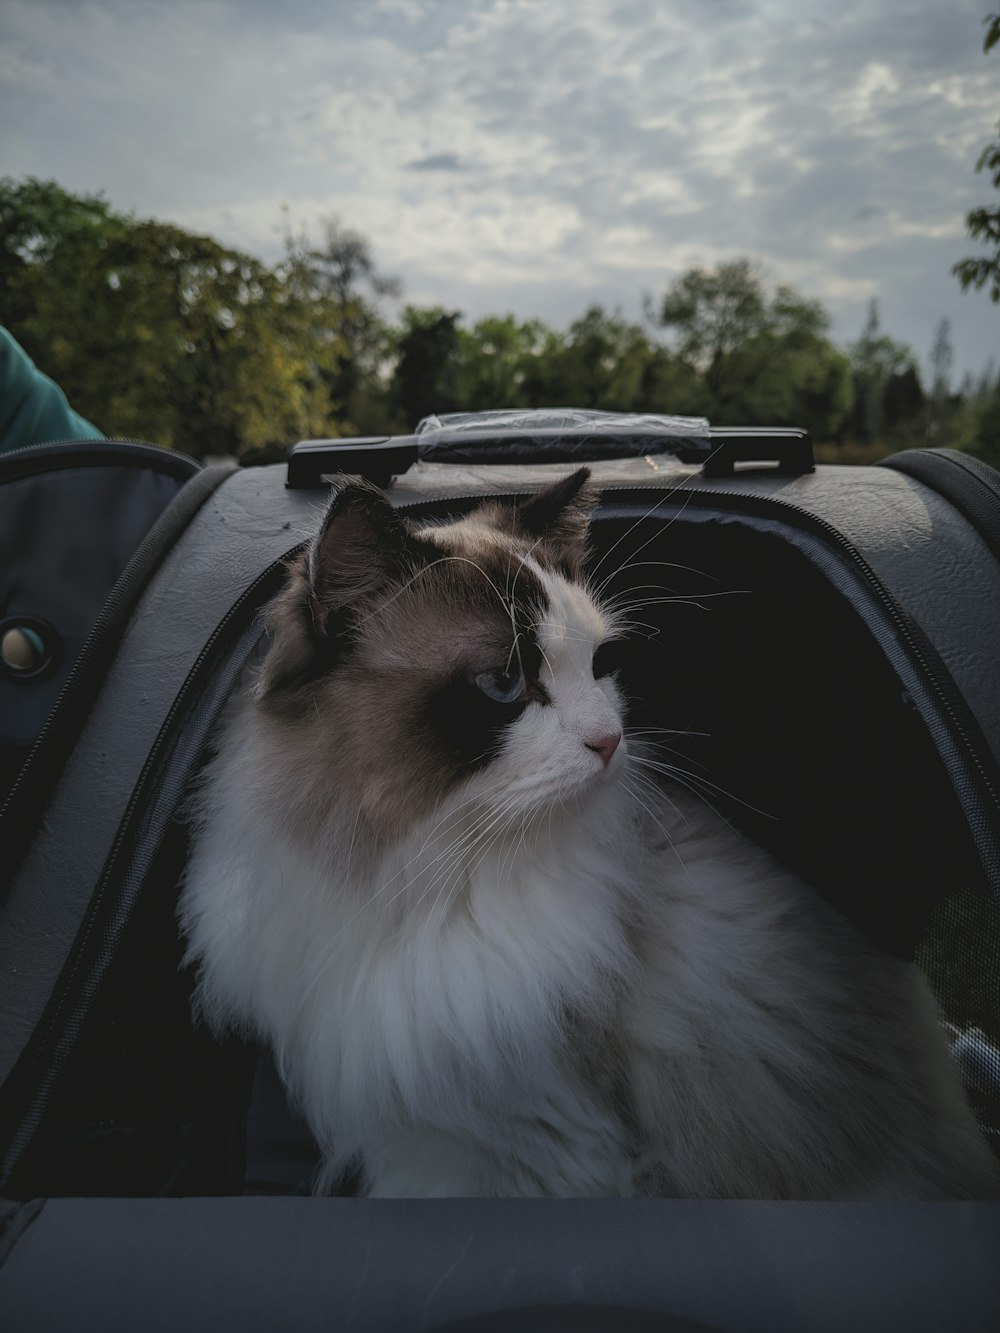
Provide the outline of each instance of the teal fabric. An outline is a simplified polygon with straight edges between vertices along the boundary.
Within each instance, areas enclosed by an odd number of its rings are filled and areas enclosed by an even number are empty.
[[[37,369],[28,355],[7,330],[0,326],[0,453],[35,444],[58,440],[104,438],[101,432],[71,408],[64,393],[52,380]]]

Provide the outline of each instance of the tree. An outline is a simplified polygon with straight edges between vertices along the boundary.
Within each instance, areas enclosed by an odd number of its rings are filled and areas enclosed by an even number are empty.
[[[950,435],[942,442],[954,447],[961,448],[996,467],[1000,467],[1000,375],[995,362],[991,362],[976,381],[970,376],[963,395],[958,404]]]
[[[691,269],[675,282],[663,297],[657,323],[676,335],[675,351],[705,377],[715,394],[725,394],[732,358],[767,329],[767,309],[761,281],[748,259],[720,264],[716,270]]]
[[[913,352],[907,345],[893,339],[882,331],[878,300],[874,298],[869,303],[865,326],[860,337],[849,349],[855,395],[854,406],[844,425],[844,434],[866,445],[882,443],[885,432],[916,413],[922,407],[923,397]]]
[[[937,328],[930,356],[931,379],[931,390],[926,402],[926,435],[928,444],[938,444],[946,432],[955,407],[951,391],[951,380],[954,362],[954,353],[950,333],[950,321],[946,318],[941,320]]]
[[[532,366],[544,344],[545,327],[538,321],[518,322],[513,315],[490,316],[480,320],[469,330],[459,330],[460,371],[457,388],[463,409],[472,411],[533,406],[528,396]]]
[[[648,406],[644,398],[644,379],[655,350],[643,328],[595,304],[574,322],[565,335],[547,340],[541,352],[540,367],[543,371],[539,406],[569,406],[602,410],[623,411],[645,410]]]
[[[308,308],[317,336],[337,346],[337,355],[321,372],[339,421],[339,433],[349,434],[372,429],[373,399],[385,399],[386,387],[382,381],[392,350],[392,337],[381,314],[382,302],[400,296],[400,281],[378,271],[368,240],[332,215],[320,223],[320,241],[315,244],[305,230],[293,231],[286,214],[285,229],[285,258],[280,271],[285,282],[294,286]]]
[[[963,290],[988,288],[992,302],[1000,302],[1000,206],[992,205],[971,210],[966,216],[966,226],[971,238],[981,242],[991,249],[992,253],[964,259],[953,266],[952,273],[960,279]],[[987,171],[994,189],[1000,190],[1000,139],[986,146],[976,163],[976,172]],[[984,22],[988,25],[982,48],[986,54],[1000,42],[1000,13],[988,15]],[[1000,120],[996,127],[1000,134]]]
[[[319,373],[329,367],[336,347],[316,341],[304,301],[277,274],[255,258],[174,226],[115,212],[102,196],[74,196],[53,182],[0,180],[0,289],[5,323],[39,365],[63,387],[75,407],[108,434],[149,439],[199,455],[231,453],[243,457],[277,457],[299,437],[334,430],[329,394]]]
[[[844,357],[826,337],[829,320],[821,305],[783,284],[770,293],[759,270],[746,258],[720,264],[715,270],[691,269],[669,288],[657,312],[647,301],[647,312],[673,337],[672,349],[685,367],[700,379],[702,392],[696,397],[701,411],[720,424],[802,425],[820,440],[836,434],[852,403],[850,369]]]
[[[947,400],[951,390],[951,377],[954,361],[954,353],[950,333],[950,321],[946,317],[940,321],[937,329],[931,355],[932,383],[931,394],[933,401],[940,402]]]
[[[392,400],[408,430],[412,430],[422,418],[433,413],[451,412],[464,405],[459,399],[460,341],[457,325],[461,312],[447,312],[438,307],[421,310],[408,305],[403,313],[403,330],[398,339],[396,363],[389,389]]]

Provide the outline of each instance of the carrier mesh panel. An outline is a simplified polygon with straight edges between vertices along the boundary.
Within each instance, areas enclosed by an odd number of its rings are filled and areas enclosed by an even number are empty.
[[[967,889],[945,897],[932,912],[915,958],[924,972],[942,1008],[952,1042],[952,1050],[958,1062],[975,1111],[988,1134],[995,1152],[1000,1158],[1000,905],[995,898]]]

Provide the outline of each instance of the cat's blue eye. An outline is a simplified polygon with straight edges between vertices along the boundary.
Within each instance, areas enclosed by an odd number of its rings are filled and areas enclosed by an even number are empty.
[[[475,683],[482,693],[495,702],[502,704],[513,704],[521,699],[525,691],[525,678],[520,668],[516,667],[511,671],[497,669],[479,674],[475,678]]]

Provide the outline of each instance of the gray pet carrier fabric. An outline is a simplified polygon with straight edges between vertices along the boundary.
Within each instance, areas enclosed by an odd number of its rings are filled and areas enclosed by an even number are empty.
[[[274,468],[235,472],[205,505],[151,580],[52,796],[44,823],[0,904],[0,975],[18,982],[0,987],[0,1084],[6,1078],[34,1030],[59,977],[144,764],[166,714],[206,640],[253,575],[296,544],[318,507],[315,496],[286,494]]]
[[[943,1330],[982,1333],[1000,1326],[1000,1204],[952,1204],[897,1206],[666,1201],[512,1200],[390,1201],[318,1199],[177,1199],[173,1200],[53,1200],[24,1229],[0,1271],[0,1321],[9,1330],[73,1330],[244,1333],[274,1329],[377,1333],[431,1333],[454,1322],[526,1305],[592,1305],[661,1312],[666,1333],[669,1317],[697,1321],[730,1333],[890,1333],[939,1333]]]
[[[9,454],[0,461],[0,629],[29,625],[43,635],[42,669],[24,677],[0,665],[0,803],[59,695],[110,589],[147,531],[199,465],[167,450],[105,442],[38,446]]]

